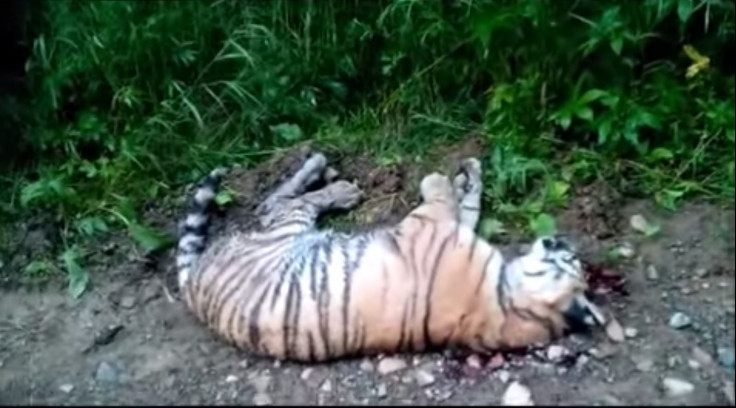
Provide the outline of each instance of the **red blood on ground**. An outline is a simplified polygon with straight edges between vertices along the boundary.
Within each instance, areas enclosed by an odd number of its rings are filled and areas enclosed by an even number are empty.
[[[583,267],[585,272],[587,282],[593,292],[597,294],[608,294],[612,293],[624,296],[629,294],[626,288],[626,278],[621,274],[607,267],[597,264],[585,263]]]

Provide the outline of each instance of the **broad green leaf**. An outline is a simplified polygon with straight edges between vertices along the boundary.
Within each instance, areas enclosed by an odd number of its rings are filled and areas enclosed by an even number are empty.
[[[78,251],[76,247],[72,247],[65,250],[61,257],[68,276],[68,292],[74,299],[78,299],[83,294],[87,287],[89,282],[89,277],[86,271],[80,266],[78,261],[79,257]]]
[[[656,148],[649,153],[649,157],[650,159],[655,161],[664,160],[668,160],[673,159],[674,155],[671,150],[664,148]]]
[[[282,124],[271,126],[270,129],[276,136],[286,141],[291,142],[297,141],[302,139],[303,135],[301,128],[297,125],[288,123],[282,123]]]
[[[551,216],[545,213],[542,213],[530,220],[530,227],[537,237],[554,235],[557,230],[556,224],[556,220]]]
[[[495,236],[503,234],[507,231],[499,220],[491,218],[486,218],[481,222],[480,229],[480,235],[486,239],[489,239]]]
[[[158,232],[151,228],[137,222],[131,222],[128,227],[130,234],[135,241],[145,249],[148,251],[156,251],[165,248],[173,243],[173,238],[165,234]]]
[[[594,115],[593,111],[590,107],[584,106],[580,108],[575,112],[576,116],[588,122],[592,120]]]
[[[219,191],[214,200],[217,205],[221,207],[225,206],[233,202],[234,198],[233,194],[229,191],[228,190]]]
[[[552,200],[557,201],[563,199],[569,190],[570,186],[569,184],[563,181],[554,181],[548,184],[548,192]]]
[[[621,55],[622,50],[623,46],[623,38],[619,37],[613,39],[610,43],[611,48],[616,55]]]
[[[608,92],[600,89],[591,89],[587,91],[579,98],[578,102],[582,104],[587,104],[591,102],[602,98],[608,96]]]
[[[98,232],[107,232],[108,228],[107,224],[101,218],[94,216],[89,216],[78,220],[76,227],[80,233],[87,236],[91,236]]]

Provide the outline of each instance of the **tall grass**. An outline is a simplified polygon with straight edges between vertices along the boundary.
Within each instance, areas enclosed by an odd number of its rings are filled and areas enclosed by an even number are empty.
[[[22,125],[34,159],[4,182],[14,191],[0,208],[7,216],[43,211],[53,215],[70,243],[105,232],[111,224],[126,225],[140,241],[151,235],[135,212],[144,203],[169,198],[173,187],[198,179],[205,171],[217,165],[257,161],[273,150],[307,138],[348,151],[369,148],[378,156],[415,157],[441,143],[459,140],[471,132],[484,135],[491,147],[484,157],[488,167],[488,208],[532,218],[564,200],[572,183],[605,176],[632,192],[643,194],[670,208],[692,194],[730,201],[734,199],[734,2],[722,0],[562,1],[554,0],[438,1],[274,1],[264,2],[228,1],[200,2],[46,1],[28,67],[31,98],[21,101],[26,108]]]

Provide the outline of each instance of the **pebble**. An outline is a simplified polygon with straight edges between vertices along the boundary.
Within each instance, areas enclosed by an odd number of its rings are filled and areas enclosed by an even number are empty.
[[[126,309],[130,309],[134,307],[136,303],[136,298],[133,296],[125,296],[121,298],[120,303],[119,303],[121,307]]]
[[[238,381],[238,377],[234,375],[228,375],[225,380],[226,383],[233,383],[237,381]]]
[[[432,374],[427,371],[423,370],[417,370],[414,376],[416,381],[419,386],[423,388],[431,385],[435,383],[435,378]]]
[[[733,369],[735,365],[735,361],[734,348],[720,347],[717,351],[718,360],[721,365],[726,368]]]
[[[618,255],[622,256],[621,257],[629,259],[634,257],[635,255],[635,251],[632,245],[628,243],[624,243],[619,247],[617,249]]]
[[[259,392],[254,395],[253,400],[253,404],[257,406],[262,406],[271,405],[273,402],[270,396],[267,394]]]
[[[681,312],[676,312],[678,313],[673,314],[669,320],[669,326],[674,329],[682,329],[692,325],[692,319],[687,315]]]
[[[654,265],[649,265],[646,269],[646,277],[648,280],[655,281],[659,279],[659,275],[658,271]]]
[[[696,277],[702,279],[706,277],[709,273],[709,270],[706,268],[697,268],[695,272]]]
[[[534,404],[532,398],[531,391],[525,386],[518,382],[512,382],[508,387],[504,393],[502,399],[502,405],[507,406],[533,406]]]
[[[300,376],[301,380],[306,381],[307,381],[313,372],[315,370],[312,368],[305,368],[307,369],[303,370]]]
[[[688,361],[688,365],[691,369],[696,370],[700,369],[702,365],[697,361],[693,359],[689,359]]]
[[[697,362],[702,366],[709,366],[713,365],[714,361],[711,355],[707,352],[701,348],[696,346],[697,347],[693,347],[692,352],[693,359]]]
[[[387,388],[386,384],[381,383],[376,387],[375,392],[376,397],[381,398],[385,398],[387,395]]]
[[[638,336],[638,331],[636,328],[628,327],[624,329],[624,333],[627,338],[634,338]]]
[[[500,353],[496,353],[489,361],[488,363],[488,367],[492,370],[500,369],[504,366],[506,362],[504,356]]]
[[[674,368],[681,364],[682,362],[682,358],[679,356],[670,356],[668,360],[668,365],[670,368]]]
[[[482,368],[482,365],[480,357],[476,354],[470,354],[466,359],[466,365],[471,368],[479,370]]]
[[[366,372],[373,372],[374,370],[374,366],[370,360],[368,359],[364,359],[360,364],[359,368],[363,371]]]
[[[635,363],[636,369],[641,372],[649,372],[653,369],[654,365],[654,361],[652,359],[648,358],[643,358]]]
[[[723,390],[724,394],[729,402],[732,406],[735,405],[735,397],[734,382],[732,381],[725,381],[724,387]]]
[[[511,375],[509,371],[505,370],[499,370],[497,374],[498,378],[502,383],[506,384],[511,379]]]
[[[694,391],[694,385],[686,381],[673,377],[669,377],[662,380],[662,385],[666,395],[670,397],[678,397],[690,394]]]
[[[394,357],[385,357],[378,363],[377,370],[381,375],[387,375],[404,369],[407,367],[407,363],[402,359]]]
[[[265,394],[266,390],[267,390],[271,380],[269,376],[263,375],[265,376],[255,377],[249,381],[255,390],[257,394]]]
[[[332,383],[330,380],[326,380],[322,385],[320,388],[321,391],[325,393],[330,393],[332,390]]]
[[[96,371],[95,377],[97,381],[108,383],[116,383],[119,378],[117,371],[111,364],[103,360],[99,365]]]
[[[67,394],[71,393],[74,389],[75,388],[74,385],[70,384],[64,384],[59,387],[59,389],[60,391],[66,394]]]
[[[551,345],[547,350],[546,356],[549,361],[556,363],[560,362],[563,359],[570,353],[565,347],[558,345]]]
[[[617,349],[612,345],[607,343],[603,343],[597,348],[592,348],[589,350],[589,354],[598,359],[605,359],[613,356],[617,353]]]

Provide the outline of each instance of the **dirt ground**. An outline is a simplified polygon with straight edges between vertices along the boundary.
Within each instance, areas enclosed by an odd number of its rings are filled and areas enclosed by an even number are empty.
[[[574,202],[557,217],[562,231],[570,233],[583,248],[583,258],[599,271],[624,277],[625,291],[600,292],[597,302],[611,310],[626,329],[627,341],[615,344],[600,332],[565,337],[550,348],[483,359],[456,352],[376,357],[309,366],[252,357],[220,341],[190,315],[177,298],[171,251],[155,255],[139,254],[125,236],[104,241],[90,263],[92,286],[78,301],[68,297],[61,283],[39,289],[5,286],[0,297],[0,404],[80,405],[85,404],[170,404],[267,405],[271,404],[450,405],[498,405],[510,384],[517,381],[527,387],[537,405],[700,405],[734,405],[734,210],[691,202],[674,213],[665,213],[646,202],[622,198],[598,185],[578,188]],[[396,221],[417,203],[417,185],[424,169],[375,167],[368,159],[328,155],[328,159],[347,179],[356,179],[369,194],[360,208],[344,217],[327,220],[341,229],[345,223],[365,224]],[[297,153],[250,170],[234,170],[226,184],[239,193],[236,204],[215,220],[211,234],[250,225],[249,213],[267,188],[301,163]],[[636,213],[662,226],[658,235],[648,238],[632,229],[629,220]],[[471,143],[442,152],[439,167],[449,171],[459,158],[478,148]],[[149,217],[173,233],[181,210],[152,209]],[[43,244],[43,234],[29,233],[31,247],[19,249],[27,260]],[[605,262],[607,253],[621,247],[626,258],[613,264]],[[506,250],[516,250],[511,238],[502,244]]]

